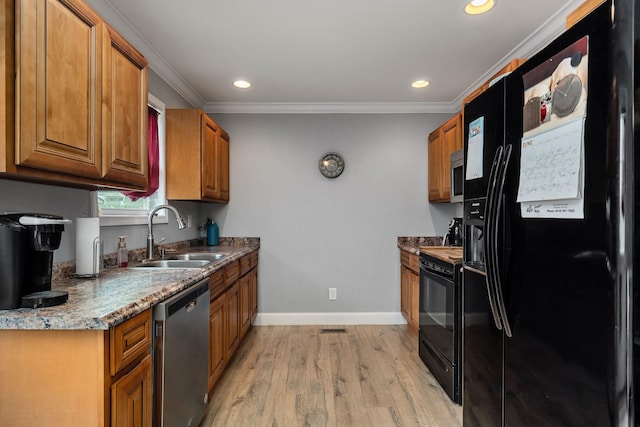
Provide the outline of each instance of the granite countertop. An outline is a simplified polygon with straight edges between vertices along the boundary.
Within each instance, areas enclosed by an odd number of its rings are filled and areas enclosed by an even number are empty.
[[[405,236],[401,236],[397,238],[397,244],[400,249],[407,251],[416,255],[420,255],[420,246],[442,246],[442,237],[435,236],[427,237]]]
[[[40,329],[95,330],[106,330],[117,325],[196,283],[243,256],[259,249],[259,239],[250,239],[241,244],[193,247],[189,248],[188,252],[224,252],[230,255],[201,268],[181,269],[148,269],[108,268],[96,279],[76,278],[56,278],[52,284],[52,290],[68,291],[69,300],[64,304],[52,307],[33,309],[0,310],[0,329]]]

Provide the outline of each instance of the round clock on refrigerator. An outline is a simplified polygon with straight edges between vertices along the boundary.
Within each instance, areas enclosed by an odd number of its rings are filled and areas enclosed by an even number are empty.
[[[573,112],[579,103],[582,93],[582,82],[577,74],[569,74],[559,80],[553,93],[552,98],[552,111],[559,117],[563,117],[567,116]]]

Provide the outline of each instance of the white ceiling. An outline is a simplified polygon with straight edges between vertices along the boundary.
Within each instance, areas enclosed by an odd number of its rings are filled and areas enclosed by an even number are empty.
[[[470,16],[464,13],[465,0],[127,0],[91,0],[88,2],[149,59],[150,67],[195,106],[209,111],[278,106],[282,108],[324,105],[432,111],[446,111],[458,108],[462,97],[513,57],[530,55],[562,31],[566,14],[580,4],[581,0],[496,0],[496,7],[486,15]],[[251,89],[241,90],[232,87],[232,81],[242,78],[253,82]],[[428,79],[432,84],[423,90],[412,89],[409,84],[415,79]]]

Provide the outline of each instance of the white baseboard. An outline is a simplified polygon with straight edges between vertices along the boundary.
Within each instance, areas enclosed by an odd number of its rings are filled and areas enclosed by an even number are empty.
[[[366,325],[398,325],[407,323],[400,312],[383,312],[381,313],[368,312],[364,313],[258,313],[254,324],[257,325]]]

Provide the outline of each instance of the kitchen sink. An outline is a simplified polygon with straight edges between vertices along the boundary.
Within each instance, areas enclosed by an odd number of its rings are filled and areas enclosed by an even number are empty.
[[[221,259],[229,255],[225,253],[212,253],[194,252],[192,253],[187,253],[173,254],[165,255],[164,260],[199,260],[216,261]]]
[[[162,260],[155,260],[144,262],[135,266],[130,268],[174,268],[178,269],[191,268],[199,268],[207,265],[213,262],[209,259],[166,259]]]

